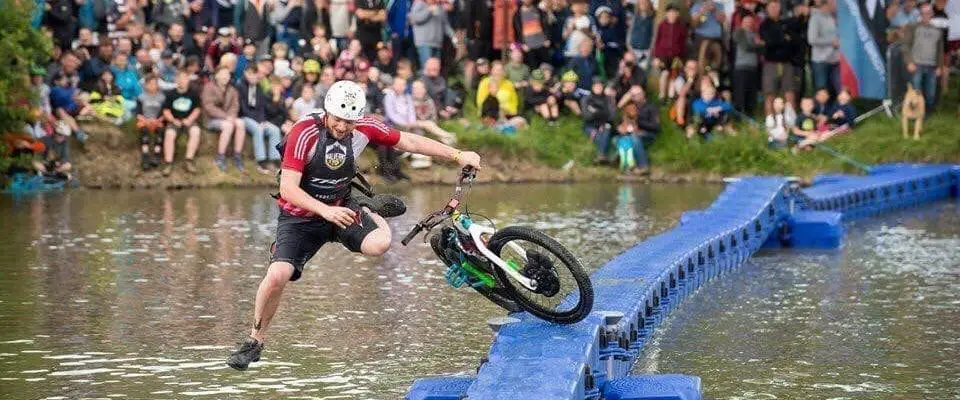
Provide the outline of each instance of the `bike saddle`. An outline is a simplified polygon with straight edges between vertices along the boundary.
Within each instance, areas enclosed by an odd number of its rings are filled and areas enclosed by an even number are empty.
[[[348,203],[348,207],[358,209],[362,207],[367,207],[373,212],[383,217],[388,218],[396,217],[402,215],[406,212],[406,206],[402,199],[396,196],[388,194],[375,194],[371,197],[358,191],[351,194]]]

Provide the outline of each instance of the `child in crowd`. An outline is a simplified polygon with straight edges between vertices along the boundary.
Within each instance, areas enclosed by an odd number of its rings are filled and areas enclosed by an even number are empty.
[[[595,163],[602,163],[607,161],[608,148],[610,143],[611,125],[616,114],[616,107],[611,88],[605,92],[603,81],[596,78],[592,83],[590,92],[581,99],[580,106],[585,134],[589,136],[594,143],[596,151]]]
[[[396,70],[396,76],[402,78],[409,83],[413,79],[414,75],[412,63],[409,59],[404,58],[397,61]]]
[[[834,107],[830,100],[829,90],[825,88],[821,88],[816,91],[814,99],[815,101],[813,113],[817,116],[818,122],[818,130],[823,131],[828,130],[827,126],[834,112]]]
[[[796,121],[796,115],[792,108],[787,105],[782,97],[776,97],[773,102],[773,114],[766,116],[765,124],[768,134],[768,147],[775,148],[781,149],[787,147],[789,137]]]
[[[694,119],[694,123],[687,127],[687,138],[691,140],[694,136],[699,135],[707,140],[712,139],[713,132],[724,131],[729,120],[729,115],[732,111],[732,107],[729,103],[718,97],[716,88],[711,84],[706,81],[701,83],[701,97],[695,100],[692,105],[692,110]]]
[[[306,116],[314,110],[318,108],[318,104],[316,99],[314,86],[306,83],[301,89],[301,96],[293,102],[290,112],[290,119],[293,121],[298,121]],[[288,130],[284,129],[285,133]],[[280,90],[282,91],[282,85]]]
[[[523,53],[522,48],[518,45],[512,45],[510,52],[510,60],[505,66],[506,78],[511,81],[517,89],[521,89],[527,87],[530,76],[530,68],[523,62]]]
[[[282,42],[277,42],[272,45],[271,52],[273,59],[273,74],[279,77],[290,77],[294,75],[294,73],[290,66],[291,64],[289,57],[289,49],[286,43]]]
[[[566,71],[561,78],[560,90],[557,96],[564,106],[577,116],[581,115],[580,101],[585,95],[589,94],[589,91],[576,87],[579,78],[576,72],[572,71]]]
[[[353,80],[356,75],[356,66],[362,57],[362,47],[361,43],[358,39],[354,39],[349,42],[348,48],[344,51],[342,51],[337,59],[335,70],[337,79]]]
[[[604,72],[604,76],[608,78],[613,77],[617,72],[619,63],[623,53],[623,47],[621,41],[620,34],[611,8],[606,6],[601,6],[596,9],[595,14],[599,39],[598,41],[603,57],[603,65],[599,66]]]
[[[567,64],[567,68],[575,72],[579,78],[577,87],[586,90],[590,90],[594,75],[598,70],[593,52],[593,41],[582,41],[579,45],[577,56],[570,58]]]
[[[856,118],[856,111],[854,107],[851,103],[852,97],[847,89],[843,87],[837,96],[837,104],[831,108],[827,119],[826,130],[817,137],[815,142],[811,141],[803,144],[810,144],[821,143],[839,134],[848,132],[854,126]]]
[[[475,62],[476,70],[475,85],[478,85],[473,88],[474,91],[477,91],[480,81],[489,76],[490,72],[491,66],[489,62],[486,58],[480,58]]]
[[[236,68],[233,75],[233,82],[240,82],[248,65],[252,65],[256,64],[256,54],[257,48],[254,43],[246,43],[243,48],[241,54],[238,58]]]
[[[807,97],[803,97],[800,102],[800,115],[797,117],[795,125],[791,128],[791,133],[788,139],[792,142],[797,143],[793,149],[794,152],[801,150],[810,150],[811,144],[815,142],[819,136],[817,125],[819,124],[817,116],[814,111],[815,107],[814,99]]]
[[[572,14],[565,21],[563,33],[563,38],[567,41],[564,52],[564,57],[572,58],[577,56],[582,42],[592,42],[595,30],[592,19],[587,15],[588,7],[586,0],[574,0],[570,7]]]
[[[144,92],[138,97],[135,111],[136,117],[136,127],[140,131],[141,155],[141,167],[143,171],[147,171],[160,165],[162,152],[162,134],[164,125],[162,111],[166,96],[159,90],[159,78],[155,75],[150,75],[145,79]]]
[[[526,104],[526,108],[532,110],[548,121],[549,126],[555,126],[559,115],[559,105],[556,98],[547,88],[545,84],[543,71],[539,69],[532,71],[530,85],[527,89],[525,98]]]

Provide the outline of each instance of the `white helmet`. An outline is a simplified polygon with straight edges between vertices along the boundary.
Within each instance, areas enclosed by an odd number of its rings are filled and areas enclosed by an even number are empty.
[[[365,91],[357,84],[351,81],[342,80],[333,84],[327,92],[324,99],[324,108],[326,112],[332,115],[345,120],[354,121],[359,120],[364,114],[366,106],[366,102]]]

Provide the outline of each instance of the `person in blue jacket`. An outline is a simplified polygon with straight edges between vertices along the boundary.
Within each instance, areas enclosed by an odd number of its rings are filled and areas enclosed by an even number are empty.
[[[692,104],[692,110],[694,118],[694,123],[689,126],[687,130],[687,138],[692,139],[695,135],[699,135],[708,140],[712,138],[714,132],[726,129],[726,125],[729,121],[729,116],[733,109],[729,103],[718,97],[716,88],[708,81],[704,80],[701,84],[701,97],[695,100]]]

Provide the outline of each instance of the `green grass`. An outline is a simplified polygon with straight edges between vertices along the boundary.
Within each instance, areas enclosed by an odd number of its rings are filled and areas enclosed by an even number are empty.
[[[768,149],[766,134],[752,125],[743,124],[737,125],[738,135],[721,137],[709,142],[686,140],[679,127],[667,121],[666,115],[661,115],[662,127],[661,133],[648,151],[652,166],[668,173],[694,173],[732,175],[746,174],[811,176],[823,172],[858,172],[855,167],[820,149],[793,155],[789,151]],[[954,116],[952,101],[939,113],[926,120],[921,141],[902,139],[900,119],[892,119],[883,114],[874,115],[861,123],[850,133],[833,138],[826,145],[847,156],[866,164],[899,162],[960,163],[960,119]],[[444,127],[456,133],[461,147],[496,152],[506,158],[532,158],[557,168],[572,159],[579,165],[589,165],[593,155],[593,145],[582,132],[581,121],[572,117],[562,117],[556,127],[549,126],[537,116],[527,128],[519,130],[515,136],[506,136],[491,129],[483,128],[475,118],[470,118],[470,128],[455,122],[444,123]],[[857,109],[863,113],[869,109],[866,105]],[[466,115],[475,115],[469,108]]]

